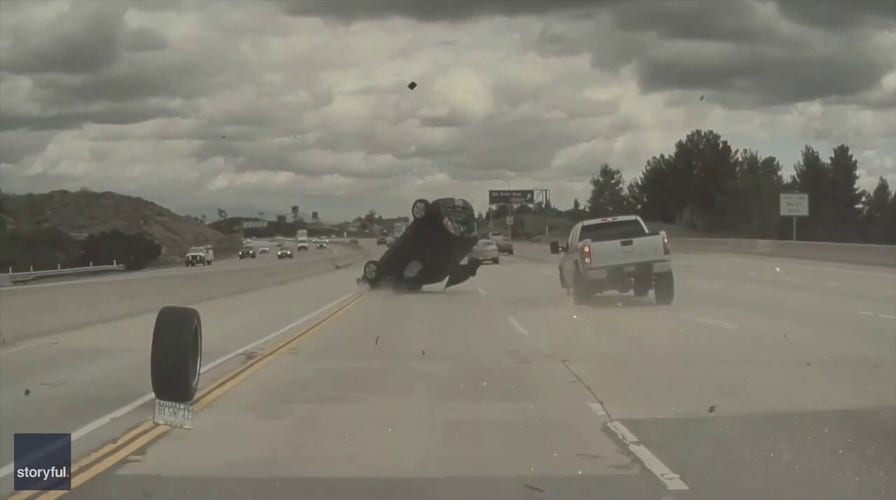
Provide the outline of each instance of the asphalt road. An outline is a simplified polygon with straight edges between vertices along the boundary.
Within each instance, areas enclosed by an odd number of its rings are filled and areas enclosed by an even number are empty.
[[[71,493],[72,498],[183,498],[422,499],[426,498],[515,499],[891,499],[896,493],[896,269],[717,254],[675,255],[676,298],[672,306],[656,306],[651,298],[612,294],[595,297],[591,304],[575,306],[558,285],[555,263],[542,246],[517,245],[517,255],[480,269],[479,277],[446,291],[434,285],[417,294],[371,291],[195,416],[194,430],[176,430]],[[148,343],[153,315],[141,315],[52,336],[18,351],[0,351],[2,433],[72,430],[148,392]],[[345,268],[279,286],[196,304],[205,320],[206,359],[211,360],[288,325],[355,289],[357,270]],[[95,448],[152,413],[148,404],[79,438],[75,455]],[[205,385],[243,361],[237,357],[203,376]]]

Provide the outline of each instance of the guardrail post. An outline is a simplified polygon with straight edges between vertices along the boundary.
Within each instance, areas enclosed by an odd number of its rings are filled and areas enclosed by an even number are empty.
[[[61,264],[59,263],[57,263],[57,270],[61,270]]]
[[[31,265],[30,268],[30,272],[31,272],[35,271],[33,269],[33,265]]]
[[[90,261],[90,267],[93,267],[93,263],[94,262]]]
[[[117,266],[117,260],[115,259],[113,259],[113,266]]]
[[[12,266],[9,266],[9,268],[8,273],[11,274],[12,274]]]

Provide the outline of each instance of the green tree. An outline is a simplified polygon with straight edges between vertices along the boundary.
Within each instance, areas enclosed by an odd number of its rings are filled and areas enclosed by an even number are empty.
[[[833,155],[829,158],[830,176],[831,214],[827,220],[828,224],[827,234],[835,241],[856,241],[859,237],[861,232],[859,228],[861,213],[861,204],[864,193],[856,186],[859,178],[857,161],[852,155],[848,146],[842,144],[833,149]]]
[[[612,215],[621,215],[628,209],[629,203],[624,190],[624,179],[621,171],[612,168],[606,164],[602,164],[597,176],[591,179],[592,192],[588,202],[588,212],[590,216],[598,217]]]
[[[863,200],[863,213],[862,215],[863,225],[866,229],[865,238],[869,241],[880,244],[887,243],[887,232],[890,221],[889,210],[890,201],[893,196],[888,183],[883,177],[880,177],[878,183],[872,193],[866,194]]]
[[[686,219],[690,225],[706,230],[731,229],[725,225],[732,219],[731,213],[734,209],[732,205],[737,188],[738,151],[730,146],[719,134],[711,130],[703,131],[698,129],[691,132],[684,139],[677,142],[672,158],[670,184],[679,209],[679,221]]]
[[[771,156],[761,157],[757,151],[743,150],[739,158],[737,176],[737,192],[732,194],[731,205],[733,209],[729,214],[728,227],[741,236],[753,238],[777,238],[780,230],[779,197],[783,187],[782,167],[776,158]]]
[[[825,163],[815,149],[808,145],[803,148],[800,161],[794,166],[795,172],[791,180],[791,185],[796,192],[804,193],[809,195],[809,216],[802,218],[798,223],[798,238],[815,241],[823,241],[829,239],[827,220],[831,213],[831,173],[830,166]]]
[[[677,222],[680,218],[687,200],[674,192],[672,178],[672,158],[665,155],[661,155],[648,159],[640,177],[631,183],[628,189],[628,193],[632,198],[632,204],[638,208],[641,216],[648,220],[669,223]]]

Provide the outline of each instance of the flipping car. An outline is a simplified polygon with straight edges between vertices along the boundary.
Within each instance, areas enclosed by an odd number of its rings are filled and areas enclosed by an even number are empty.
[[[417,199],[412,206],[413,220],[406,229],[384,253],[379,260],[371,260],[365,263],[362,277],[357,280],[375,288],[385,282],[390,282],[397,288],[418,291],[423,285],[437,283],[448,278],[445,288],[458,284],[476,275],[480,263],[474,260],[461,264],[478,240],[474,209],[468,201],[460,198],[441,198],[430,202],[424,199]]]

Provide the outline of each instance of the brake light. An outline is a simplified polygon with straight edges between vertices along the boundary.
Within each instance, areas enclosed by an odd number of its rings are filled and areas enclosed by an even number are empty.
[[[589,264],[592,263],[591,245],[585,245],[582,249],[583,256],[583,260],[585,264]]]
[[[663,247],[664,255],[666,255],[667,256],[671,254],[668,238],[665,234],[663,237]]]

